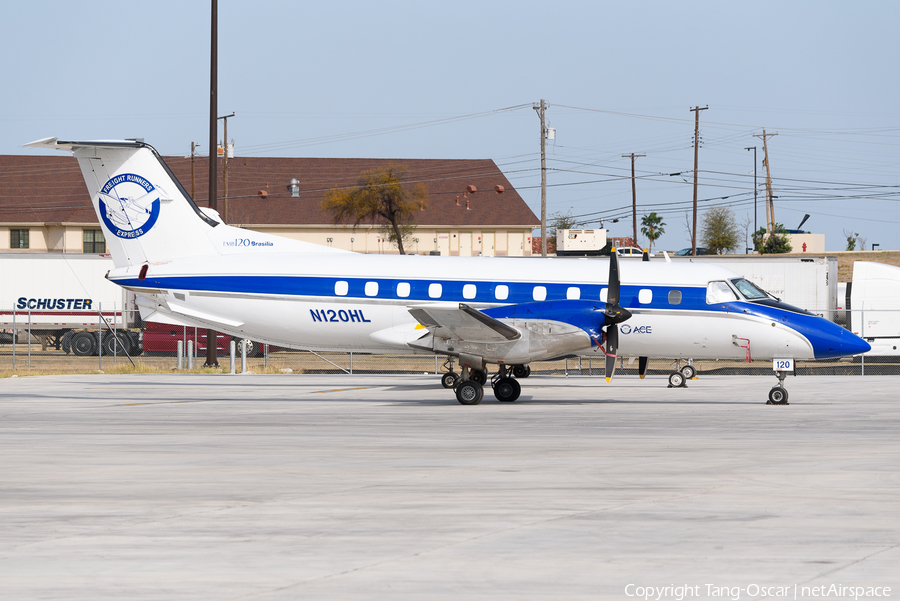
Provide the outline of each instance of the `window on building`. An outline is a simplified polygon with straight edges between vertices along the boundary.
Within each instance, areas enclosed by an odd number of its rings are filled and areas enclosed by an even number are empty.
[[[94,230],[85,229],[83,232],[83,252],[91,254],[101,254],[106,252],[105,240],[102,231],[98,229]]]
[[[29,229],[10,229],[10,249],[29,249]]]

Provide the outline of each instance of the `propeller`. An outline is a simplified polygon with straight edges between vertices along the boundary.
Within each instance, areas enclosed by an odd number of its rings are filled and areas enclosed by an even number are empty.
[[[639,357],[639,376],[642,380],[644,378],[646,373],[648,362],[648,357]],[[650,262],[649,253],[648,249],[644,249],[642,257],[642,261]]]
[[[618,348],[618,324],[625,321],[631,317],[631,313],[618,305],[620,292],[620,280],[618,266],[618,257],[614,248],[610,256],[610,267],[608,283],[608,290],[606,306],[604,310],[606,330],[605,368],[607,382],[610,382],[614,374]]]

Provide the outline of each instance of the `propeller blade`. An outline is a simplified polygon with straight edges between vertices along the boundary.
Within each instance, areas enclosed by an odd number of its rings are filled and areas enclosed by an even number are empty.
[[[618,343],[618,326],[614,324],[607,327],[607,344],[605,364],[606,379],[609,384],[615,372],[615,365],[617,357]]]
[[[616,306],[619,302],[620,286],[620,282],[618,264],[618,256],[614,248],[610,256],[609,275],[607,301],[608,305]]]
[[[647,370],[648,364],[648,357],[643,357],[639,357],[639,376],[642,380],[644,378]]]

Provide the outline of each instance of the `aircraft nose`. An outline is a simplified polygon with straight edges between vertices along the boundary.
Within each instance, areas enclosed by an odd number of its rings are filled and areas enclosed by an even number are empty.
[[[860,337],[848,331],[847,332],[847,340],[842,342],[842,350],[844,355],[855,355],[864,353],[871,350],[871,345],[866,341]]]
[[[829,322],[826,327],[819,329],[819,336],[815,337],[814,352],[816,359],[833,358],[862,354],[871,350],[871,345],[863,339],[841,326]]]

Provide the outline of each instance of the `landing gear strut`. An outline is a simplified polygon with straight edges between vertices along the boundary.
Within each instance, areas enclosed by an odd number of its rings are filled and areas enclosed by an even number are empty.
[[[784,380],[787,375],[787,372],[777,371],[775,373],[779,383],[769,391],[767,405],[789,405],[788,398],[788,392],[783,385]]]

